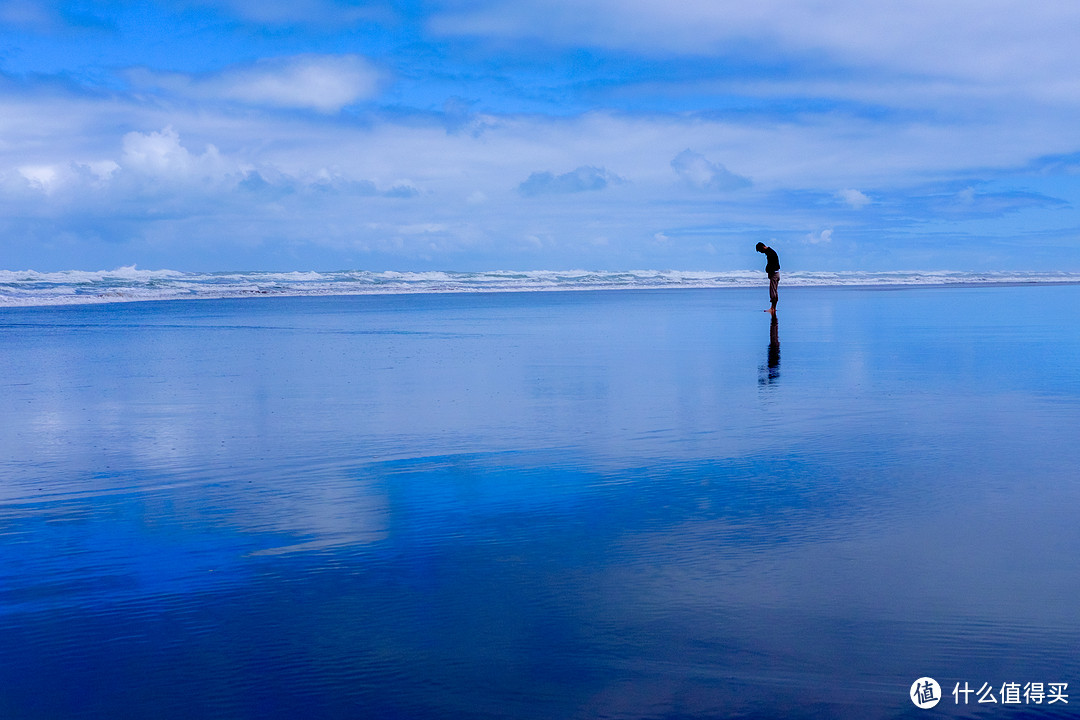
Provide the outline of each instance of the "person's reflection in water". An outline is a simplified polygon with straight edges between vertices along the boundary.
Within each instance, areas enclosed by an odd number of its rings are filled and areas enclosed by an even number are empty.
[[[767,365],[762,365],[759,369],[759,385],[768,385],[775,382],[779,379],[780,371],[780,346],[778,332],[778,319],[774,314],[771,319],[770,330],[770,342],[768,347],[767,360]]]

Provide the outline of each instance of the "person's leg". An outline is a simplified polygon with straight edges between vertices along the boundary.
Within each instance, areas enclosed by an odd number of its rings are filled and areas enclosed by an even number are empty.
[[[779,272],[774,272],[769,274],[770,284],[769,288],[771,304],[770,312],[776,313],[775,312],[778,301],[778,292]]]

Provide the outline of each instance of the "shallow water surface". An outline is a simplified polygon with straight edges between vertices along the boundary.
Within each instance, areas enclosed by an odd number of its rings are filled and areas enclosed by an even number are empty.
[[[776,324],[761,312],[763,290],[682,290],[215,300],[0,310],[3,406],[0,428],[0,718],[70,718],[520,718],[923,717],[907,695],[917,677],[934,677],[945,695],[932,713],[949,716],[1074,717],[1080,699],[1004,704],[1007,683],[1066,683],[1080,694],[1080,491],[1076,482],[1080,459],[1080,286],[886,289],[788,288]],[[955,702],[953,688],[990,686],[999,703]]]

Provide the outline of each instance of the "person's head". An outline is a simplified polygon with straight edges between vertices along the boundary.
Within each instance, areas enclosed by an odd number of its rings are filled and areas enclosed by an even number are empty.
[[[764,243],[760,242],[759,241],[756,245],[756,251],[760,253],[764,253],[767,248],[767,247]]]

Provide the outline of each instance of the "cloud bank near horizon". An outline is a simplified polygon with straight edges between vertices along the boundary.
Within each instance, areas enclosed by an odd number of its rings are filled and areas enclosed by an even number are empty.
[[[804,4],[775,0],[754,4],[690,2],[675,8],[644,0],[614,7],[606,0],[567,3],[447,1],[416,7],[311,0],[299,4],[178,2],[145,8],[121,1],[89,11],[84,4],[0,2],[0,33],[10,50],[0,63],[0,265],[7,269],[94,269],[124,265],[186,269],[357,269],[623,268],[742,269],[757,267],[756,241],[782,246],[786,265],[812,269],[1080,269],[1078,196],[1080,73],[1070,55],[1080,13],[1069,3],[981,3],[978,23],[958,23],[976,9],[972,3],[901,2],[883,8],[836,0],[809,14]]]

